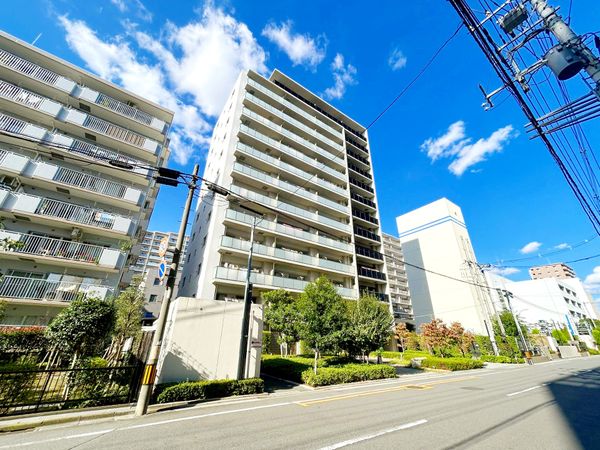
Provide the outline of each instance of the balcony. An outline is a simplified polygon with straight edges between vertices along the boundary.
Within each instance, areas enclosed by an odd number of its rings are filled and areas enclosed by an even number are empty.
[[[251,79],[248,79],[248,85],[253,87],[285,106],[287,108],[291,110],[335,136],[341,137],[341,132],[335,129],[319,119],[319,118],[308,113],[283,97],[279,95]]]
[[[369,152],[368,148],[355,140],[347,136],[346,137],[345,139],[347,143],[348,143],[368,154]]]
[[[376,209],[376,203],[371,200],[367,198],[353,192],[352,191],[351,196],[352,199],[357,201],[374,209]]]
[[[256,228],[271,231],[287,237],[290,237],[304,241],[309,241],[316,244],[331,248],[351,254],[353,251],[351,244],[346,242],[335,240],[331,238],[312,233],[295,227],[262,219],[257,223]],[[253,223],[253,216],[235,210],[227,209],[225,218],[250,225]]]
[[[373,224],[378,225],[378,219],[374,217],[367,213],[358,210],[354,208],[352,210],[352,214],[354,217]]]
[[[300,208],[278,200],[232,184],[230,190],[234,193],[267,206],[280,209],[299,217],[311,220],[334,229],[337,231],[350,232],[350,224],[327,217],[323,215],[311,212],[304,208]]]
[[[345,174],[322,163],[316,159],[309,156],[272,138],[269,137],[253,129],[246,125],[242,124],[240,126],[240,131],[266,144],[271,147],[276,149],[288,156],[294,158],[307,164],[313,169],[320,170],[329,174],[340,180],[345,182]]]
[[[347,149],[347,155],[351,157],[369,167],[370,167],[370,163],[368,159],[351,150],[352,149]]]
[[[259,287],[275,289],[280,288],[296,291],[303,291],[309,282],[302,280],[264,274],[259,272],[252,272],[250,280],[255,287]],[[246,277],[246,270],[221,267],[217,267],[215,275],[215,279],[229,281],[241,284],[245,283]],[[336,288],[339,294],[346,298],[357,298],[355,289],[341,287],[337,286]]]
[[[327,270],[349,274],[353,273],[353,269],[351,265],[342,263],[304,254],[293,250],[268,246],[254,242],[253,251],[255,255],[264,256],[284,261],[291,264],[297,263],[314,268],[321,268]],[[242,239],[227,236],[223,236],[221,242],[221,247],[248,252],[250,248],[250,242]]]
[[[0,79],[0,99],[10,102],[7,108],[14,109],[25,108],[29,110],[33,110],[39,113],[36,117],[50,124],[54,119],[58,119],[59,115],[64,108],[63,105],[47,98]]]
[[[373,188],[369,185],[358,180],[352,177],[349,177],[349,182],[353,185],[358,187],[370,193],[374,193],[374,192]]]
[[[356,173],[357,173],[370,180],[372,180],[372,177],[368,170],[364,170],[355,165],[351,163],[349,163],[348,166],[348,168]]]
[[[99,195],[121,201],[113,203],[139,210],[143,197],[142,191],[127,186],[127,185],[91,175],[64,167],[51,164],[41,161],[34,161],[22,155],[7,151],[0,148],[0,171],[6,171],[18,175],[31,178],[33,185],[43,185],[49,183],[57,184],[64,190],[63,186],[69,186],[88,192],[88,196],[84,191],[83,196],[95,201],[99,200]]]
[[[369,258],[383,261],[383,254],[381,253],[362,246],[357,245],[355,246],[356,252],[356,254],[359,255],[364,256]]]
[[[368,289],[364,289],[361,291],[362,295],[369,296],[371,296],[383,302],[389,302],[389,295]]]
[[[377,270],[364,267],[360,266],[359,269],[358,275],[364,277],[380,280],[384,281],[386,280],[386,276],[384,273]]]
[[[377,234],[361,227],[355,225],[354,227],[354,231],[355,235],[357,235],[377,242],[381,242],[381,237]]]
[[[47,221],[55,225],[61,225],[69,228],[76,224],[89,229],[95,233],[113,237],[117,235],[124,236],[133,234],[136,224],[129,218],[111,213],[98,209],[85,207],[52,199],[35,196],[23,193],[18,193],[0,189],[0,211],[4,213],[10,213],[12,217],[21,218],[22,216],[35,218],[43,222]]]
[[[61,280],[39,279],[9,276],[4,276],[0,281],[0,298],[15,300],[26,300],[60,302],[70,302],[75,299],[83,297],[93,297],[105,299],[114,293],[114,288],[98,284],[80,283]]]
[[[111,160],[115,160],[121,162],[133,165],[135,168],[128,172],[117,170],[113,167],[106,164],[106,166],[95,166],[99,170],[105,170],[128,179],[132,176],[148,176],[148,170],[138,166],[147,165],[147,163],[141,161],[130,157],[118,152],[111,150],[61,134],[8,115],[0,113],[0,131],[23,136],[35,143],[49,147],[53,152],[58,153],[62,152],[89,159],[99,161],[106,163]],[[18,140],[16,143],[23,146],[25,145],[22,140]]]
[[[4,230],[0,230],[0,241],[7,239],[12,241],[13,245],[4,248],[0,253],[6,257],[18,257],[18,255],[26,255],[34,257],[36,261],[45,263],[54,262],[60,265],[80,267],[85,264],[87,269],[106,271],[120,270],[125,260],[125,254],[118,250],[100,246],[30,234]]]
[[[335,184],[300,169],[291,164],[286,163],[276,158],[254,148],[239,141],[236,148],[243,153],[261,161],[263,161],[274,167],[284,170],[305,180],[314,184],[327,189],[345,197],[348,194],[346,190]]]
[[[236,162],[233,166],[234,171],[245,175],[255,180],[259,180],[271,186],[277,187],[286,192],[304,199],[310,199],[315,205],[323,206],[336,211],[347,214],[348,212],[348,206],[341,204],[309,191],[304,188],[274,177],[266,173],[246,165]]]

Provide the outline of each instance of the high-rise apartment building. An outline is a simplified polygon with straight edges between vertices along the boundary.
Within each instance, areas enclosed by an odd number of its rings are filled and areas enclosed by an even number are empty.
[[[577,277],[575,271],[569,266],[563,263],[557,263],[555,264],[551,264],[532,267],[529,270],[530,277],[534,280],[538,279],[547,278],[555,278],[560,279],[575,278]]]
[[[163,166],[168,154],[166,134],[173,117],[171,112],[0,31],[0,214],[3,226],[0,232],[0,299],[7,302],[5,324],[45,324],[72,300],[81,296],[107,297],[116,293],[124,270],[136,256],[137,240],[142,237],[153,209],[158,189],[147,166]]]
[[[145,298],[146,320],[152,320],[158,317],[166,287],[166,278],[168,275],[173,256],[173,252],[168,250],[164,256],[167,267],[164,278],[161,282],[158,271],[158,267],[162,258],[159,254],[159,247],[162,240],[167,237],[169,244],[169,248],[175,247],[177,239],[177,232],[172,232],[146,231],[145,235],[141,243],[141,248],[140,253],[135,263],[131,266],[130,270],[134,276],[140,277]],[[177,297],[178,293],[178,286],[187,257],[186,253],[189,237],[185,236],[173,294],[173,299]]]
[[[464,327],[478,334],[492,334],[490,318],[494,313],[489,294],[486,289],[477,286],[484,286],[485,280],[477,264],[471,242],[461,209],[449,200],[443,198],[396,218],[398,230],[404,256],[412,265],[406,268],[415,318],[416,326],[434,319],[441,319],[448,323],[456,321],[461,323]]]
[[[252,274],[253,296],[259,300],[261,291],[282,288],[297,292],[321,275],[326,275],[345,298],[357,298],[360,292],[368,292],[389,303],[385,265],[369,145],[365,128],[277,70],[267,79],[252,71],[243,72],[238,79],[215,126],[204,174],[205,179],[229,189],[247,202],[224,197],[204,188],[198,203],[188,251],[189,255],[180,285],[180,295],[208,299],[243,299],[251,229],[254,217],[249,208],[262,214],[256,220]]]
[[[394,317],[397,322],[403,322],[412,325],[414,318],[408,281],[401,242],[399,238],[384,233],[383,238],[385,259],[387,267],[387,274],[391,301]]]

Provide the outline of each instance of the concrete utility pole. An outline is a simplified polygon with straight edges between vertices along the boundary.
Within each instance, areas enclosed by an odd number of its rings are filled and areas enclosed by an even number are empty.
[[[181,222],[176,245],[173,251],[173,256],[168,277],[161,307],[160,314],[157,320],[156,330],[153,336],[152,345],[150,351],[144,370],[141,389],[139,394],[135,412],[136,416],[146,415],[150,398],[155,381],[157,365],[161,349],[170,304],[172,296],[187,225],[191,206],[197,185],[198,177],[199,165],[195,165],[192,176],[192,180],[188,184],[188,195],[182,216]]]
[[[555,36],[559,43],[572,48],[587,60],[587,64],[584,68],[590,77],[597,83],[596,90],[596,94],[600,96],[600,59],[596,58],[593,52],[585,45],[581,39],[557,13],[556,9],[548,4],[547,0],[528,0],[533,9],[543,21],[546,28]]]
[[[522,343],[523,347],[525,351],[529,351],[529,348],[526,340],[524,336],[519,322],[510,302],[510,297],[509,293],[505,290],[505,294],[509,310],[511,313],[515,322],[516,327]]]

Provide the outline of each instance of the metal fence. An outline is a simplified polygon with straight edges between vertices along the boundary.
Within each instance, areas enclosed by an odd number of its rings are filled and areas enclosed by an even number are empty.
[[[137,396],[143,365],[139,364],[121,366],[63,369],[36,369],[26,370],[22,369],[11,371],[7,368],[0,372],[0,416],[32,413],[40,411],[44,411],[127,403],[133,402]]]

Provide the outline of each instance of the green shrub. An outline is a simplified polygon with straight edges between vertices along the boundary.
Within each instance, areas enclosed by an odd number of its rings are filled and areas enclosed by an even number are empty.
[[[587,350],[590,355],[600,355],[600,351],[599,351],[591,348],[587,348],[589,349]]]
[[[597,345],[600,345],[600,329],[596,328],[592,330],[592,336]]]
[[[266,330],[262,332],[262,354],[267,354],[271,353],[271,349],[272,335],[271,331],[266,331]]]
[[[480,360],[484,362],[501,363],[509,364],[516,363],[523,363],[525,362],[524,358],[513,358],[506,356],[482,355],[480,359]]]
[[[157,403],[165,403],[179,401],[199,400],[222,397],[237,395],[244,395],[264,392],[264,381],[259,378],[251,378],[253,379],[235,380],[206,380],[190,382],[185,382],[170,386],[163,390],[157,397]]]
[[[475,343],[478,345],[481,355],[491,355],[494,353],[490,338],[487,336],[480,335],[476,335],[475,338]]]
[[[0,404],[12,404],[22,402],[28,400],[31,393],[31,386],[37,375],[35,364],[26,364],[11,363],[0,365],[0,372],[2,372],[2,383],[0,383]],[[0,414],[5,414],[7,411],[0,407]]]
[[[441,369],[453,371],[475,369],[483,367],[484,363],[483,361],[466,358],[446,358],[428,357],[421,362],[421,367],[426,368]]]
[[[305,370],[302,374],[302,381],[311,386],[322,386],[360,381],[373,380],[388,378],[395,378],[396,374],[394,367],[382,364],[378,365],[349,364],[342,367],[324,367],[317,370],[317,374],[311,369]]]
[[[312,368],[314,363],[314,357],[302,356],[286,357],[288,358],[272,355],[266,355],[262,357],[261,372],[268,375],[296,382],[302,383],[302,373],[306,370]],[[338,366],[349,363],[355,362],[355,360],[347,357],[339,356],[323,356],[317,363],[318,367],[327,367]]]

